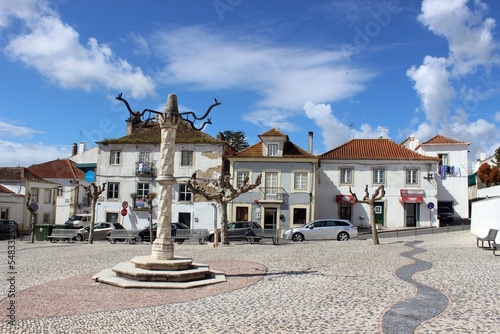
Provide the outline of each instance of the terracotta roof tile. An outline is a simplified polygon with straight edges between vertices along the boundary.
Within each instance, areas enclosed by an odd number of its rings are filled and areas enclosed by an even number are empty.
[[[268,158],[272,159],[281,158],[317,158],[316,156],[304,150],[292,142],[288,140],[288,136],[284,134],[280,131],[276,129],[271,129],[271,130],[259,136],[260,137],[271,136],[275,136],[286,137],[287,140],[284,144],[282,157],[268,156],[263,156],[263,141],[256,144],[252,145],[241,151],[233,155],[233,157],[237,157]]]
[[[349,160],[431,160],[439,160],[439,158],[422,155],[395,143],[394,141],[387,139],[354,139],[338,147],[319,156],[322,159]]]
[[[427,141],[420,144],[421,145],[470,145],[470,142],[464,142],[458,141],[441,135],[437,135]]]
[[[42,178],[50,178],[73,179],[84,179],[85,177],[84,172],[76,167],[77,164],[69,159],[59,159],[39,164],[28,167],[28,170]]]
[[[138,130],[131,134],[120,138],[112,139],[106,139],[97,143],[108,144],[128,144],[132,143],[153,144],[161,144],[161,129],[158,123],[153,126]],[[218,143],[219,141],[206,133],[193,129],[191,125],[185,121],[181,121],[178,125],[176,135],[176,143]]]
[[[27,168],[23,167],[0,167],[0,180],[5,181],[30,181],[35,182],[52,183],[30,172]]]
[[[18,194],[4,186],[0,184],[0,193],[9,194],[14,196],[15,197],[23,197],[23,195]]]

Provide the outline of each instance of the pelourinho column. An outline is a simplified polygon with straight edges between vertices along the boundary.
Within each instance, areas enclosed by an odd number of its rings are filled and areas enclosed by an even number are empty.
[[[165,111],[162,115],[158,116],[158,120],[161,130],[160,163],[160,171],[159,175],[156,179],[159,185],[160,191],[158,206],[157,232],[155,241],[153,243],[151,257],[155,259],[164,260],[174,259],[174,245],[171,238],[172,206],[172,187],[176,181],[173,175],[176,131],[180,118],[178,110],[177,96],[174,94],[169,94],[167,100]]]

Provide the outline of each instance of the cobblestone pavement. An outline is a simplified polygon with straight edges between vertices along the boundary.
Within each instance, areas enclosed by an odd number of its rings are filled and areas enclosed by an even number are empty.
[[[0,332],[4,333],[383,333],[383,314],[400,300],[411,301],[418,291],[415,285],[397,277],[396,271],[415,262],[401,253],[412,251],[411,243],[426,252],[413,252],[412,257],[432,265],[412,274],[412,281],[440,292],[448,301],[447,308],[440,314],[418,325],[417,333],[499,333],[500,315],[498,304],[500,289],[500,257],[495,257],[490,250],[476,248],[475,237],[468,231],[450,233],[381,239],[381,245],[372,245],[371,240],[352,239],[347,242],[325,241],[273,244],[269,242],[256,244],[240,243],[214,248],[210,245],[187,243],[175,246],[175,255],[190,257],[196,262],[210,264],[211,268],[227,268],[228,281],[208,287],[177,291],[130,291],[93,282],[90,278],[93,274],[139,255],[150,255],[150,244],[112,244],[97,241],[94,245],[60,243],[15,241],[15,267],[13,271],[8,267],[7,241],[0,241],[0,254],[3,258],[4,274],[0,305],[1,313]],[[35,315],[31,310],[8,310],[13,300],[21,307],[23,298],[30,300],[38,307]],[[12,276],[16,290],[15,297],[7,297]],[[10,314],[17,316],[14,326],[7,322]],[[35,292],[45,292],[45,299],[35,298]],[[129,302],[121,304],[121,298]]]

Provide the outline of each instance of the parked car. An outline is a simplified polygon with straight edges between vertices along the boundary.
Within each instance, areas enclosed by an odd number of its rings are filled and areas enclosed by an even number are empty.
[[[69,217],[67,221],[64,223],[66,228],[82,228],[90,224],[92,218],[92,214],[74,214],[73,216]]]
[[[355,237],[358,235],[357,227],[348,220],[342,219],[320,219],[322,220],[317,220],[300,227],[286,230],[283,235],[283,239],[288,240],[292,240],[295,242],[300,242],[306,240],[327,240],[329,239],[342,241],[346,241],[350,238]]]
[[[251,229],[260,229],[262,228],[258,223],[250,221],[239,221],[233,222],[228,223],[228,239],[231,241],[237,241],[246,240],[246,236],[251,232]],[[206,238],[206,240],[210,242],[214,242],[215,229],[214,231],[213,229],[208,231]],[[257,242],[261,239],[256,239],[253,241]],[[219,236],[219,242],[220,240],[220,234]]]
[[[3,239],[15,239],[18,235],[19,237],[19,230],[17,222],[13,220],[2,219],[1,221],[0,219],[0,238]]]
[[[105,222],[103,223],[98,223],[94,224],[93,240],[106,240],[113,230],[118,229],[125,229],[121,224],[117,223],[111,223]],[[86,227],[79,229],[76,238],[77,241],[87,240],[89,236],[90,225],[86,226]],[[117,241],[123,241],[122,239]]]
[[[438,220],[440,220],[440,222],[453,222],[454,218],[454,215],[452,209],[448,207],[438,207]]]
[[[150,240],[150,231],[149,226],[139,231],[139,239],[142,243],[144,241],[149,242]],[[179,229],[189,229],[189,227],[182,223],[175,222],[177,223],[171,223],[171,235],[173,238],[176,234],[176,230]],[[157,226],[157,223],[153,223],[153,242],[156,238]],[[179,239],[175,241],[180,244],[184,242],[186,240],[182,239]]]

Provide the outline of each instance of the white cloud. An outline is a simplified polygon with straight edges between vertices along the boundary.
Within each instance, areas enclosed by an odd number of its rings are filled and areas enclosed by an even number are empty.
[[[407,75],[415,82],[414,87],[422,102],[422,106],[427,118],[431,123],[431,126],[435,127],[448,117],[448,110],[450,101],[455,97],[456,93],[449,80],[449,74],[446,67],[447,59],[426,56],[423,64],[417,68],[413,66],[407,71]]]
[[[25,127],[15,125],[0,121],[0,139],[1,137],[8,138],[17,137],[24,138],[31,137],[38,133],[40,133],[40,131]]]
[[[150,77],[143,74],[140,68],[134,67],[124,60],[114,55],[112,50],[106,45],[101,44],[94,38],[90,38],[85,46],[79,42],[79,34],[71,27],[60,20],[58,16],[48,10],[39,12],[39,14],[25,14],[34,4],[30,2],[21,2],[27,9],[17,11],[11,8],[10,14],[25,21],[27,33],[12,37],[3,52],[14,60],[18,60],[40,72],[43,76],[65,88],[82,88],[86,90],[95,89],[102,86],[114,90],[129,92],[132,97],[138,98],[154,94],[155,85]],[[3,22],[7,22],[4,16]]]
[[[158,35],[154,44],[163,56],[166,64],[161,76],[166,83],[178,83],[190,86],[196,89],[237,89],[254,91],[261,95],[261,99],[255,104],[257,109],[300,111],[305,101],[336,101],[353,96],[364,89],[363,84],[374,76],[372,72],[346,63],[345,52],[338,50],[326,50],[297,47],[282,47],[270,46],[261,41],[243,40],[235,40],[218,33],[212,33],[197,27],[169,30],[170,31]]]
[[[436,34],[445,37],[449,44],[449,59],[453,75],[462,75],[474,72],[476,67],[480,65],[489,66],[494,63],[499,61],[493,54],[496,46],[495,45],[492,32],[496,25],[495,20],[491,18],[482,19],[483,14],[487,8],[486,5],[477,0],[473,1],[465,0],[450,0],[446,1],[438,0],[424,0],[422,3],[422,12],[417,19]],[[467,6],[471,3],[473,10]]]
[[[71,156],[71,147],[67,146],[48,146],[42,143],[26,144],[0,140],[0,150],[2,153],[2,167],[14,167],[19,166],[24,167],[28,167],[32,165],[53,160],[60,158],[66,158]]]

